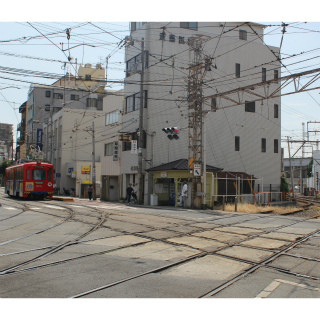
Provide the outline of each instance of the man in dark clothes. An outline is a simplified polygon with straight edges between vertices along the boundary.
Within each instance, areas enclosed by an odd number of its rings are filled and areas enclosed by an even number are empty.
[[[129,204],[131,197],[133,191],[132,184],[129,184],[128,188],[127,189],[127,201]]]
[[[90,201],[92,197],[93,188],[92,185],[89,185],[88,190],[88,195]]]

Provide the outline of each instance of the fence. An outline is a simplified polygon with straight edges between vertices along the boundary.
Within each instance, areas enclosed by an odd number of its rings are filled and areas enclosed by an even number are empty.
[[[279,191],[281,185],[275,186],[269,185],[266,187],[263,183],[263,179],[256,179],[250,176],[246,176],[242,174],[238,176],[234,175],[233,177],[215,177],[216,184],[215,182],[214,194],[212,194],[212,203],[216,202],[221,203],[233,203],[237,202],[246,203],[258,204],[262,205],[269,204],[272,202],[280,202],[289,200],[286,194]],[[271,191],[263,191],[268,189]],[[272,191],[273,188],[277,191]]]

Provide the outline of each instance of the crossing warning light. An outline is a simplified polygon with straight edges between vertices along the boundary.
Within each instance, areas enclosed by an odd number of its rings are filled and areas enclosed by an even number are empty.
[[[164,131],[167,135],[170,140],[175,139],[179,139],[179,128],[177,127],[166,127],[168,128],[163,128],[162,131]]]

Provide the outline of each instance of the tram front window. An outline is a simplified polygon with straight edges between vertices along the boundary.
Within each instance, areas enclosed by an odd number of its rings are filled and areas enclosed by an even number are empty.
[[[41,180],[45,180],[45,171],[43,170],[33,170],[32,175],[32,180],[40,181]]]

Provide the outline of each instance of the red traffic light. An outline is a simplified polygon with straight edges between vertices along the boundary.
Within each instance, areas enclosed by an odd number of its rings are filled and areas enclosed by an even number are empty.
[[[177,127],[166,127],[168,128],[163,128],[162,131],[163,131],[169,136],[167,137],[171,140],[174,139],[179,139],[179,135],[178,137],[179,132],[179,128]]]

